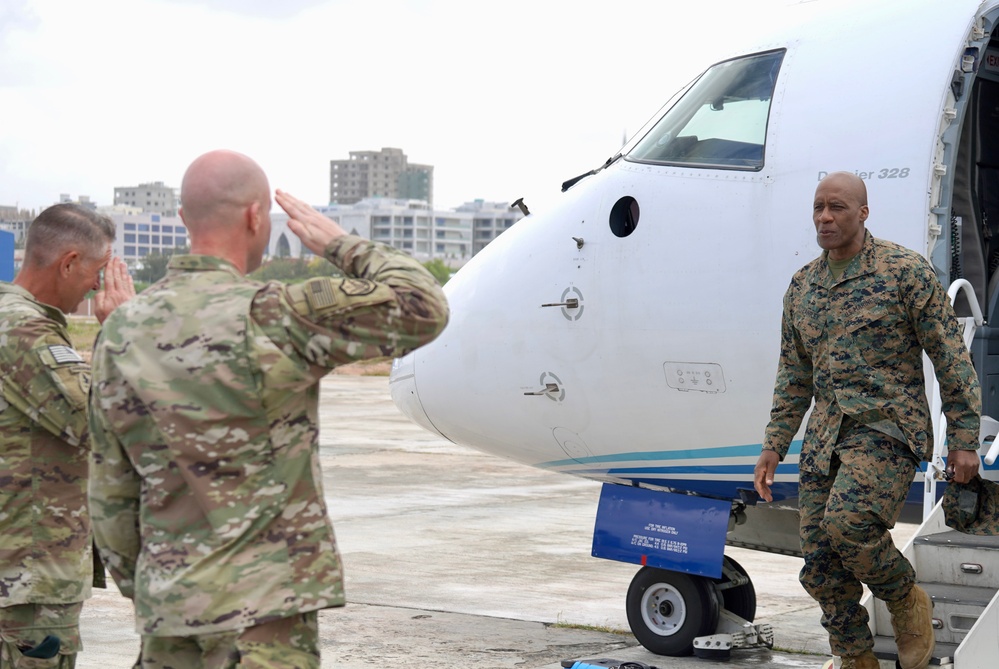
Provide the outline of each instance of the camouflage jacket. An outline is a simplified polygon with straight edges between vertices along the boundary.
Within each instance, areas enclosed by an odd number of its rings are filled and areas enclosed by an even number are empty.
[[[0,283],[0,456],[0,607],[29,603],[70,604],[90,597],[93,566],[87,495],[89,443],[85,408],[90,382],[89,368],[69,342],[66,317],[56,308],[37,302],[29,292],[13,284]]]
[[[187,636],[240,628],[299,613],[345,604],[341,565],[323,494],[318,448],[318,383],[336,365],[372,357],[401,355],[435,338],[447,321],[447,303],[435,279],[414,260],[386,246],[348,235],[330,244],[325,255],[347,278],[316,278],[297,285],[253,282],[220,258],[193,255],[172,258],[165,278],[117,309],[105,323],[95,349],[90,415],[94,446],[90,498],[97,544],[122,593],[134,600],[138,632],[157,636]]]
[[[863,247],[838,280],[833,280],[824,254],[795,273],[784,299],[780,359],[771,414],[763,447],[784,457],[814,396],[815,403],[805,434],[800,467],[812,471],[827,472],[844,415],[905,443],[919,460],[931,457],[933,438],[921,356],[924,350],[935,368],[947,421],[948,449],[978,449],[981,403],[979,382],[948,298],[928,262],[915,252],[866,233]]]

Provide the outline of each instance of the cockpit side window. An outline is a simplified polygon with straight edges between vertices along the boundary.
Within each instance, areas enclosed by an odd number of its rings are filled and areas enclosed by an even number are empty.
[[[626,156],[628,160],[648,163],[671,164],[710,168],[761,170],[764,163],[764,150],[769,114],[777,77],[785,51],[779,50],[726,61],[709,68]]]

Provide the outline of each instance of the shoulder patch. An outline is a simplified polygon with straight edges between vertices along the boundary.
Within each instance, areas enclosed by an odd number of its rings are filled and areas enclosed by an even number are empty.
[[[342,280],[340,288],[345,295],[352,297],[357,297],[367,295],[373,293],[376,289],[378,285],[374,282],[366,279],[352,278]]]
[[[49,345],[47,348],[52,355],[56,364],[80,363],[84,362],[83,358],[71,347],[63,345]]]

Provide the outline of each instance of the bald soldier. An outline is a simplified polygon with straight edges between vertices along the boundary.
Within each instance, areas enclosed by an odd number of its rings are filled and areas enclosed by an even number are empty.
[[[951,306],[929,263],[917,253],[872,236],[864,227],[869,214],[865,183],[853,174],[839,172],[822,179],[814,193],[813,218],[822,255],[795,273],[784,299],[780,358],[770,421],[755,472],[755,489],[769,502],[777,462],[783,459],[814,397],[815,406],[809,420],[800,455],[799,508],[801,517],[800,536],[805,563],[799,578],[804,587],[820,604],[833,655],[841,656],[844,669],[878,669],[866,611],[860,604],[863,583],[889,607],[902,669],[926,668],[934,648],[931,599],[915,582],[914,569],[893,544],[889,530],[895,524],[920,461],[932,457],[932,432],[921,359],[924,350],[936,369],[947,420],[948,469],[959,483],[969,481],[978,470],[980,387]]]
[[[90,596],[93,577],[103,582],[103,569],[94,574],[87,489],[90,440],[87,426],[86,399],[90,384],[90,368],[70,341],[66,314],[74,313],[88,292],[95,290],[95,315],[101,323],[117,305],[135,295],[125,264],[111,253],[115,230],[111,220],[77,204],[60,204],[45,209],[28,227],[23,265],[12,284],[0,283],[0,367],[3,371],[0,387],[0,669],[38,667],[72,668],[81,647],[78,623],[83,601]]]
[[[90,498],[98,546],[122,592],[134,602],[137,626],[142,638],[141,667],[182,669],[236,667],[319,667],[317,610],[345,604],[341,565],[323,494],[318,449],[318,396],[320,379],[338,365],[371,357],[400,356],[434,339],[448,320],[447,304],[438,283],[418,262],[390,247],[347,234],[338,224],[279,189],[275,200],[289,215],[288,227],[310,250],[340,268],[344,278],[317,278],[295,285],[255,282],[244,275],[259,267],[270,236],[270,189],[262,169],[246,155],[216,150],[195,159],[182,178],[181,214],[190,234],[192,255],[173,257],[166,276],[108,319],[96,345],[90,413],[95,445]]]

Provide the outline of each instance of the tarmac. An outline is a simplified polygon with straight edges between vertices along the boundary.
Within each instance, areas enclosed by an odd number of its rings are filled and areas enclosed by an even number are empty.
[[[727,551],[751,574],[757,594],[757,622],[769,622],[775,629],[775,649],[735,650],[728,662],[657,656],[642,648],[629,631],[624,598],[637,566],[590,557],[590,547],[600,484],[540,470],[453,444],[409,422],[391,403],[387,377],[332,375],[322,381],[320,438],[325,492],[344,564],[348,606],[321,612],[322,668],[360,669],[376,667],[432,667],[436,669],[560,669],[562,660],[610,659],[645,663],[662,669],[692,667],[820,667],[829,656],[818,607],[796,582],[801,559],[734,548]],[[85,649],[78,658],[77,669],[110,669],[131,667],[139,648],[131,603],[113,587],[95,592],[82,611],[81,628]],[[899,525],[895,541],[903,541],[916,527]]]

